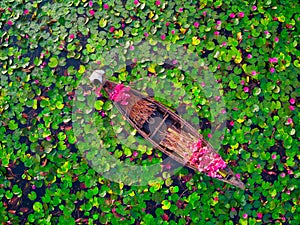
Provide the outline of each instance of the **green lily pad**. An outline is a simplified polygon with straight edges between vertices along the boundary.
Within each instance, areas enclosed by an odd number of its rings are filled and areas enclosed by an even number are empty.
[[[207,51],[208,50],[214,50],[215,46],[214,42],[210,41],[206,44]]]
[[[51,57],[49,61],[48,65],[50,68],[54,68],[57,67],[58,63],[58,62],[57,58],[53,57]]]
[[[43,205],[39,202],[35,202],[33,205],[33,209],[34,211],[39,213],[43,211]]]

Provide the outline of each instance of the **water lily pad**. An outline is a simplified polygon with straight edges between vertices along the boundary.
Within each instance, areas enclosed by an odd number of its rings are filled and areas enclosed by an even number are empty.
[[[58,63],[58,61],[56,57],[51,57],[48,64],[50,68],[54,68],[57,67]]]
[[[206,48],[209,50],[213,50],[215,47],[215,46],[214,42],[210,41],[206,44]]]
[[[34,211],[39,213],[43,211],[43,207],[41,203],[39,202],[35,202],[33,205],[33,209]]]

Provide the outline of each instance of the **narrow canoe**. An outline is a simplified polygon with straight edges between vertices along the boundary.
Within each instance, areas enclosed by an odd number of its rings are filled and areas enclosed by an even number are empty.
[[[104,79],[102,71],[101,75],[98,79],[117,109],[138,132],[142,136],[154,146],[165,154],[183,165],[188,167],[196,171],[200,171],[206,175],[238,187],[244,189],[244,184],[233,172],[220,156],[214,149],[211,144],[200,135],[197,130],[184,120],[172,110],[157,101],[152,97],[147,96],[136,90],[122,84],[118,84]]]

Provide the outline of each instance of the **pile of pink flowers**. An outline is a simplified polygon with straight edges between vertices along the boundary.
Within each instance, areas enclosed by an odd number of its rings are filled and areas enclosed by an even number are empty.
[[[128,92],[130,91],[130,87],[126,87],[122,84],[117,84],[114,89],[113,92],[109,94],[109,96],[111,100],[116,102],[120,102],[121,105],[126,105],[128,104],[127,100],[130,96]]]
[[[193,151],[192,155],[190,159],[191,163],[197,166],[198,170],[205,173],[209,176],[215,178],[222,178],[222,176],[217,172],[221,169],[223,169],[227,166],[226,164],[219,154],[218,154],[211,150],[206,146],[203,146],[200,138],[197,142],[192,144],[191,149]]]

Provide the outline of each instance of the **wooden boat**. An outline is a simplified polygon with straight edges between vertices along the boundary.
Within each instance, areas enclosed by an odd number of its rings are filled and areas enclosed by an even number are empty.
[[[142,136],[150,142],[153,146],[161,151],[168,156],[180,163],[196,171],[200,171],[209,176],[238,187],[244,190],[245,186],[226,164],[217,152],[213,148],[210,143],[199,134],[197,130],[171,110],[153,98],[145,95],[136,90],[132,89],[128,86],[126,86],[109,81],[104,79],[104,71],[100,70],[96,70],[89,79],[94,80],[98,80],[111,99],[118,110],[137,131]]]

